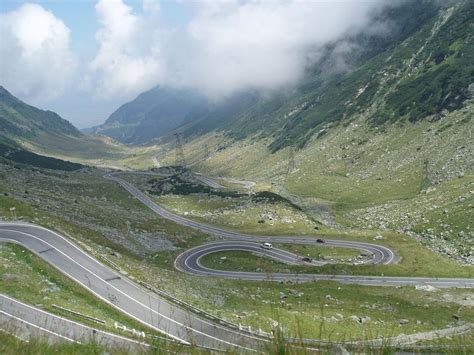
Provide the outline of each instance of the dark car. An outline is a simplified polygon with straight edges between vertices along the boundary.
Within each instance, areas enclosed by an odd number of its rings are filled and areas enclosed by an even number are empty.
[[[308,257],[303,257],[302,260],[304,262],[308,262],[308,263],[312,262],[312,259]]]
[[[320,238],[318,240],[317,238],[317,243],[325,243],[325,240]]]

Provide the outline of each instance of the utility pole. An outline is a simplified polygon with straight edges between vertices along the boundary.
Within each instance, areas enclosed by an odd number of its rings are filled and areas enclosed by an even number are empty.
[[[209,154],[209,149],[208,144],[204,144],[203,147],[204,152],[203,159],[203,160],[207,160],[205,159],[209,158],[210,152]]]
[[[186,165],[183,147],[182,144],[181,136],[179,133],[175,133],[174,135],[176,140],[176,158],[175,165],[178,166],[186,167]]]
[[[292,145],[289,149],[288,164],[287,176],[288,175],[289,175],[296,169],[295,158],[295,151],[293,146]]]

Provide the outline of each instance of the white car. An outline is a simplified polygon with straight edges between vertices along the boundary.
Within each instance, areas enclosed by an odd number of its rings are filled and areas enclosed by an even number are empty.
[[[267,242],[265,242],[261,244],[261,247],[265,249],[268,249],[269,250],[273,248],[272,244]]]

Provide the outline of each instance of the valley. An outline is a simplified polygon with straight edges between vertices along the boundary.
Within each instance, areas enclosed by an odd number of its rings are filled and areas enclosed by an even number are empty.
[[[226,29],[239,28],[238,37],[218,38],[204,58],[205,42],[213,38],[201,22],[172,30],[140,33],[169,7],[189,5],[145,2],[139,12],[134,4],[98,2],[94,5],[100,26],[110,26],[117,15],[122,26],[99,30],[95,37],[103,54],[87,65],[81,60],[77,70],[97,68],[76,83],[59,107],[90,97],[91,108],[100,103],[115,108],[101,124],[81,130],[48,108],[47,101],[29,97],[0,72],[0,299],[0,353],[129,354],[181,353],[376,354],[423,353],[470,354],[474,346],[474,117],[474,4],[469,1],[440,2],[431,1],[358,4],[357,12],[369,7],[365,26],[355,23],[333,39],[311,40],[302,56],[300,42],[291,42],[302,30],[306,39],[313,27],[324,26],[324,21],[304,25],[308,15],[295,17],[302,25],[275,39],[275,23],[264,31],[275,47],[290,39],[292,56],[286,57],[284,68],[297,65],[292,80],[279,87],[272,82],[283,74],[278,50],[268,62],[260,32],[246,44],[247,29],[236,22]],[[214,14],[212,9],[188,15],[220,27],[227,11],[237,11],[240,20],[250,15],[245,10],[257,7],[256,15],[273,14],[282,20],[302,8],[291,0],[286,3],[239,2]],[[98,75],[124,63],[128,66],[105,88],[106,79],[94,83],[105,96],[85,94]],[[193,70],[209,60],[213,69],[193,74],[181,67],[182,49],[193,53]],[[167,46],[181,54],[179,60],[153,61],[166,50],[155,42],[169,36]],[[136,35],[141,38],[123,52],[114,52],[107,70],[99,67],[109,60],[110,45],[126,43]],[[256,45],[259,67],[250,80],[239,70],[252,67],[249,62]],[[220,60],[236,73],[221,91],[212,86],[228,79]],[[109,6],[123,6],[113,17],[103,17]],[[156,43],[149,57],[138,59],[138,53],[149,50],[147,42]],[[246,50],[229,53],[228,43],[238,46],[243,42]],[[10,40],[11,20],[0,38]],[[237,82],[245,79],[258,82],[240,87]],[[120,95],[114,94],[114,85],[124,85]],[[37,34],[61,30],[60,24]],[[212,57],[227,47],[225,58]],[[52,42],[47,41],[37,47],[46,50]],[[280,7],[296,6],[280,13]]]
[[[215,280],[210,279],[202,280],[202,277],[191,276],[185,276],[175,270],[173,265],[175,257],[183,250],[193,246],[201,244],[206,240],[217,240],[211,237],[204,238],[201,233],[197,233],[182,227],[176,230],[173,223],[167,225],[166,220],[162,220],[155,215],[154,220],[159,220],[157,225],[135,225],[139,220],[139,216],[151,213],[141,203],[133,201],[127,193],[123,191],[113,183],[109,183],[99,175],[93,173],[94,168],[88,173],[69,173],[71,180],[65,183],[62,178],[63,184],[61,188],[69,193],[58,192],[50,203],[42,207],[46,210],[52,210],[52,206],[57,205],[54,220],[54,226],[58,225],[57,218],[64,219],[71,219],[71,215],[67,216],[70,213],[75,213],[71,210],[70,212],[62,207],[68,205],[80,205],[72,208],[78,211],[84,211],[89,210],[90,215],[82,217],[87,224],[83,226],[73,226],[81,219],[78,215],[74,214],[74,222],[69,221],[65,223],[65,227],[61,228],[61,233],[66,233],[72,237],[74,242],[78,243],[88,252],[95,256],[102,262],[108,263],[107,260],[113,260],[113,265],[119,265],[120,269],[125,271],[125,275],[133,280],[142,280],[148,284],[153,285],[168,285],[164,290],[170,293],[179,299],[185,300],[191,304],[195,304],[219,317],[224,317],[235,324],[237,318],[240,323],[245,323],[254,327],[267,323],[270,324],[275,315],[272,314],[273,307],[269,307],[269,311],[267,321],[263,321],[262,316],[266,315],[259,310],[259,316],[256,318],[250,314],[246,316],[240,316],[236,318],[235,314],[245,314],[255,306],[249,305],[248,300],[244,302],[245,294],[238,292],[230,295],[227,290],[223,295],[219,290],[222,286],[223,280],[219,278]],[[291,318],[300,312],[303,319],[314,312],[315,316],[318,314],[324,324],[327,317],[321,314],[321,299],[317,302],[312,301],[300,303],[299,307],[292,303],[290,307],[286,305],[286,297],[284,298],[285,302],[281,304],[281,295],[286,293],[286,290],[290,289],[297,294],[308,292],[314,293],[314,286],[305,283],[301,284],[288,284],[284,283],[281,285],[271,283],[267,286],[263,285],[252,285],[253,281],[229,280],[224,283],[224,289],[236,290],[241,287],[250,290],[259,288],[252,291],[257,295],[265,295],[265,297],[259,296],[251,304],[257,305],[259,299],[267,301],[269,305],[277,303],[283,306],[286,311],[281,310],[282,313],[278,315],[278,319],[285,322],[285,324],[292,324]],[[420,275],[439,276],[448,275],[451,277],[456,275],[462,277],[472,277],[472,270],[466,274],[461,267],[457,272],[453,266],[432,254],[424,258],[418,265]],[[347,293],[351,289],[355,287],[358,293],[368,292],[373,293],[373,286],[361,286],[341,285],[332,287],[332,281],[325,285],[324,281],[319,281],[314,285],[318,285],[317,289],[321,289],[318,293],[320,298],[328,300],[327,295],[330,294],[338,300],[334,305],[338,308],[347,301],[339,302],[340,297],[346,298]],[[322,272],[330,272],[333,274],[345,273],[356,274],[378,273],[382,272],[385,275],[402,275],[395,264],[395,270],[384,268],[378,271],[368,266],[361,270],[361,266],[352,266],[351,272],[351,266],[335,265],[330,268],[323,269]],[[91,225],[92,217],[95,211],[79,206],[83,203],[87,203],[82,194],[84,190],[95,191],[96,186],[101,186],[98,181],[102,181],[102,186],[109,186],[106,189],[99,188],[97,201],[102,201],[103,206],[99,208],[101,212],[97,212],[97,217],[103,218],[95,221],[96,225]],[[254,261],[255,267],[265,271],[265,274],[272,278],[272,274],[280,272],[289,273],[296,272],[300,273],[308,272],[300,268],[291,270],[292,267],[285,266],[281,267],[274,263],[270,264],[264,260],[259,258]],[[37,172],[41,177],[43,183],[36,186],[28,185],[30,190],[21,198],[26,202],[31,197],[25,195],[38,195],[41,190],[43,195],[49,195],[52,191],[48,193],[44,190],[45,186],[53,186],[48,182],[52,177],[54,180],[57,173]],[[443,291],[435,286],[433,291],[423,291],[423,286],[418,290],[411,287],[399,289],[407,300],[415,297],[433,293],[446,296],[450,295],[448,299],[452,299],[453,295],[452,290],[448,291]],[[143,211],[134,215],[127,214],[123,218],[125,222],[120,218],[104,218],[105,206],[111,206],[111,212],[117,217],[125,199],[127,207],[131,203],[137,203],[137,211]],[[31,221],[45,225],[51,225],[50,217],[42,216],[42,213],[34,212],[26,212],[20,203],[17,210],[20,216],[26,215],[35,216]],[[81,181],[81,185],[90,179],[91,184],[89,189],[80,190],[81,195],[80,202],[76,201],[66,202],[63,197],[68,196],[79,186],[76,182]],[[164,238],[156,237],[156,230],[165,228],[163,236],[167,236],[176,235],[171,240],[169,247],[164,246],[161,241]],[[207,298],[213,302],[217,302],[217,298],[221,299],[224,305],[229,304],[229,309],[224,312],[221,310],[216,313],[215,308],[217,303],[210,303],[202,302]],[[340,333],[341,339],[357,338],[357,328],[351,327],[351,331],[347,333]],[[382,295],[389,301],[393,293],[393,289],[388,290],[385,286],[375,294]],[[361,236],[356,233],[345,234],[345,239],[369,240],[374,239]],[[430,266],[430,258],[433,258],[433,265],[440,265],[438,273],[434,272],[428,268],[424,269],[423,265],[428,263]],[[215,253],[209,255],[220,260],[221,255],[226,255],[236,262],[238,262],[240,256]],[[146,175],[135,175],[128,173],[126,179],[137,181],[143,181]],[[121,241],[113,235],[122,233],[124,227],[128,230],[129,237]],[[392,327],[398,320],[390,317],[384,318],[383,322],[387,322],[387,330]],[[425,328],[421,326],[419,317],[413,322],[416,326],[413,331],[420,331],[424,329],[430,329],[431,325]],[[469,291],[466,295],[465,291],[455,291],[461,296],[453,296],[460,299],[464,298],[469,299]],[[95,229],[102,225],[102,232],[100,236],[92,232],[90,228]],[[305,331],[305,337],[311,338],[318,334],[309,330]],[[412,262],[406,265],[410,271],[418,271]],[[252,266],[252,259],[246,254],[241,256]],[[371,315],[364,316],[372,319],[373,313],[361,308],[359,312],[370,313]],[[401,243],[399,239],[398,241],[392,245],[397,245],[397,253],[399,253]],[[102,236],[109,234],[111,240],[115,240],[113,244]],[[299,331],[297,328],[288,328],[289,334]],[[147,247],[146,252],[143,246],[137,246],[137,241],[141,241]],[[359,328],[366,333],[368,324]],[[353,315],[343,312],[343,319]],[[113,220],[120,222],[118,226],[110,223]],[[220,269],[223,267],[216,266],[219,262],[212,264],[215,268]],[[436,322],[436,326],[441,328],[445,325]],[[392,315],[398,315],[402,308],[397,308],[397,312]],[[335,322],[334,327],[341,322],[347,323],[342,320]],[[377,328],[379,331],[381,322],[377,321]],[[14,295],[18,297],[22,293],[17,291]],[[352,308],[348,308],[349,313],[356,311]],[[302,326],[299,320],[294,326]],[[399,330],[407,331],[407,326],[405,326]],[[398,332],[391,332],[390,335],[395,336]],[[307,233],[311,233],[311,229],[307,227]],[[405,259],[399,264],[404,265],[406,261]],[[159,274],[158,278],[149,276]],[[328,327],[327,331],[331,332],[332,327]],[[259,232],[265,234],[265,228]],[[200,302],[195,298],[199,294]],[[409,243],[410,247],[409,249],[413,248],[413,244]],[[156,267],[157,273],[151,271]],[[314,304],[314,308],[310,307],[309,304]],[[91,200],[96,201],[96,195]],[[160,241],[160,245],[153,244]],[[8,276],[15,280],[15,276]],[[374,334],[374,338],[381,333]],[[98,206],[95,201],[92,205]],[[269,330],[268,326],[262,329]],[[31,177],[27,171],[26,176]],[[154,252],[150,247],[156,248]],[[190,295],[189,290],[194,290]],[[121,228],[120,224],[126,224]],[[154,175],[147,176],[148,179]],[[313,294],[312,299],[317,296]],[[314,328],[310,327],[316,331],[317,327]],[[53,185],[57,189],[58,185]],[[334,292],[334,296],[329,292]],[[105,225],[109,228],[104,229]],[[22,181],[17,178],[16,181]],[[45,212],[46,216],[50,214]],[[454,307],[458,309],[459,305]],[[451,319],[448,315],[447,319]],[[14,190],[11,193],[15,194]],[[209,295],[204,297],[205,294]]]

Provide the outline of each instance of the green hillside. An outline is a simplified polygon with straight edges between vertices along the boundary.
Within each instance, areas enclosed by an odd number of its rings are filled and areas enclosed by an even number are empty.
[[[192,117],[196,111],[201,112],[207,110],[208,103],[204,97],[188,90],[178,90],[157,87],[140,95],[134,100],[123,105],[112,114],[103,125],[93,128],[93,132],[109,136],[124,143],[131,144],[142,144],[153,140],[170,132]]]
[[[106,139],[84,135],[71,124],[54,112],[41,110],[25,103],[15,97],[4,88],[0,86],[0,144],[2,156],[6,155],[11,159],[18,156],[18,161],[31,163],[36,160],[41,159],[33,153],[43,156],[48,156],[61,159],[85,162],[99,159],[111,159],[115,160],[127,156],[128,153],[124,152],[123,148]]]
[[[405,2],[401,6],[389,7],[376,15],[376,22],[388,24],[389,30],[380,34],[356,33],[343,40],[329,44],[323,49],[321,59],[310,67],[304,80],[298,87],[270,93],[264,95],[251,91],[240,92],[217,103],[206,103],[204,99],[191,91],[156,88],[139,96],[136,100],[122,106],[96,131],[126,143],[150,143],[159,138],[164,142],[173,130],[180,130],[185,137],[192,138],[215,131],[222,132],[231,139],[241,139],[258,134],[260,139],[268,138],[268,145],[273,152],[288,146],[302,147],[322,129],[344,122],[354,115],[364,113],[372,124],[380,125],[388,121],[399,121],[407,118],[413,122],[442,112],[458,110],[469,96],[469,86],[473,81],[472,24],[473,2],[459,2],[452,6],[430,1]],[[336,55],[338,60],[344,61],[347,68],[344,72],[333,67]],[[354,49],[343,55],[338,54],[337,49],[341,45]]]
[[[0,86],[0,127],[3,133],[11,134],[23,138],[28,139],[33,138],[37,135],[38,131],[46,131],[52,134],[56,134],[69,135],[73,137],[80,137],[81,133],[71,124],[52,111],[44,111],[24,103],[9,93],[4,87]]]
[[[288,197],[303,207],[305,211],[324,224],[338,228],[350,227],[382,232],[387,230],[403,232],[435,250],[467,263],[474,263],[473,205],[474,155],[472,142],[474,109],[473,90],[474,77],[473,42],[474,3],[465,1],[440,10],[435,17],[429,18],[418,29],[399,44],[391,46],[367,60],[359,67],[336,80],[332,78],[320,85],[306,86],[301,93],[284,100],[280,97],[256,103],[245,117],[225,123],[225,128],[210,130],[200,135],[189,136],[183,149],[190,168],[212,176],[222,176],[255,181],[258,189],[269,189]],[[176,151],[174,142],[162,144],[158,160],[163,164],[174,164]],[[290,146],[295,150],[293,162],[290,161]]]

